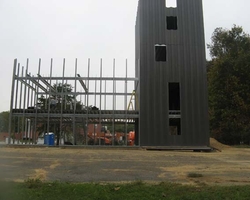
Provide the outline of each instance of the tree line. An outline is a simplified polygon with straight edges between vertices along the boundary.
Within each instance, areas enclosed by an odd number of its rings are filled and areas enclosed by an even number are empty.
[[[232,145],[239,144],[250,144],[250,38],[248,34],[244,32],[242,27],[234,25],[230,30],[219,28],[215,29],[211,39],[211,43],[208,46],[212,60],[207,62],[208,80],[209,104],[210,130],[211,136],[223,143]]]

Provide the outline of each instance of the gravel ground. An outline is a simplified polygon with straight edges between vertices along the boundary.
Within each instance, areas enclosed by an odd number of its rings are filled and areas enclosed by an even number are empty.
[[[221,152],[203,153],[187,151],[150,151],[142,150],[102,149],[72,149],[50,148],[14,148],[4,147],[0,149],[0,179],[12,181],[23,181],[29,178],[38,178],[45,181],[89,182],[126,182],[135,181],[158,182],[167,181],[186,184],[218,184],[223,185],[250,184],[250,149],[243,149],[227,148]],[[197,178],[189,178],[188,173],[198,173],[204,176]]]

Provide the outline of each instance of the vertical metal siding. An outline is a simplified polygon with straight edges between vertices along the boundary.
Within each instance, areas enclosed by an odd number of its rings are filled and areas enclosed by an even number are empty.
[[[165,8],[165,0],[139,0],[136,27],[136,67],[137,65],[137,60],[140,59],[140,64],[136,70],[137,76],[140,77],[139,89],[140,109],[140,145],[145,146],[192,146],[209,145],[207,90],[205,60],[205,49],[202,0],[177,0],[177,8]],[[182,134],[179,136],[173,136],[169,135],[168,101],[168,82],[180,82],[181,92],[181,118]],[[154,53],[154,48],[155,44],[167,44],[167,62],[155,62]],[[166,16],[177,16],[178,20],[178,30],[167,30],[166,25]]]

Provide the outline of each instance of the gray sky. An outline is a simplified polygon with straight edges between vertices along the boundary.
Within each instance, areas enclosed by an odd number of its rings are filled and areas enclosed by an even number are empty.
[[[9,106],[11,85],[13,62],[13,58],[18,58],[18,62],[25,66],[26,58],[30,58],[29,69],[33,74],[37,74],[38,59],[42,57],[42,75],[48,75],[50,58],[54,58],[54,64],[53,71],[54,75],[61,76],[62,59],[66,57],[66,74],[73,76],[74,72],[74,59],[78,57],[79,70],[82,75],[86,74],[87,59],[91,57],[93,69],[98,66],[100,58],[103,58],[104,75],[112,74],[112,59],[116,57],[116,75],[121,75],[125,73],[125,59],[128,59],[130,76],[134,76],[134,29],[136,14],[138,0],[70,0],[0,0],[0,85],[1,89],[0,112],[9,110]],[[250,4],[250,0],[203,0],[206,44],[210,42],[211,35],[216,27],[221,27],[230,29],[234,24],[242,26],[246,32],[250,33],[249,12]],[[91,70],[91,76],[99,76],[99,71]],[[209,60],[209,55],[207,52],[207,57]]]

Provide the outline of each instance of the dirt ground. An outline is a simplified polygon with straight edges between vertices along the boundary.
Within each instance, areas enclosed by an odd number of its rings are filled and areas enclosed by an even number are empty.
[[[208,153],[203,152],[181,151],[157,151],[135,150],[113,149],[73,149],[51,148],[14,148],[4,147],[0,148],[0,179],[10,181],[23,181],[29,178],[38,178],[45,181],[89,182],[128,182],[133,181],[160,182],[164,181],[186,184],[232,185],[239,184],[250,184],[250,149],[238,149],[225,146],[220,146],[220,151]],[[187,176],[191,173],[197,173],[202,174],[202,177],[196,178],[191,178]],[[219,145],[214,141],[215,145]]]

